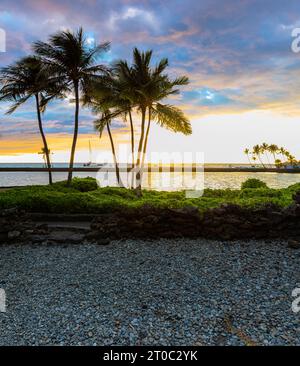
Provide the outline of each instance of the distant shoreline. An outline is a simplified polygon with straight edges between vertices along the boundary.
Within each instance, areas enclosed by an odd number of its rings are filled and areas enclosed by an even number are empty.
[[[186,172],[184,173],[193,172],[193,173],[200,172],[218,172],[222,173],[227,172],[256,172],[291,173],[300,173],[300,168],[266,168],[254,167],[254,168],[245,166],[245,167],[240,166],[234,167],[218,167],[200,166],[194,165],[176,166],[168,166],[165,165],[161,166],[154,166],[143,169],[145,173],[150,172],[154,173],[157,172]],[[0,172],[48,172],[48,168],[36,167],[0,167]],[[110,166],[108,167],[75,167],[71,170],[74,172],[97,172],[101,169],[103,171],[109,172],[113,172],[116,170]],[[50,172],[69,172],[70,169],[66,167],[53,167]],[[120,171],[123,172],[129,171],[132,169],[129,167],[120,167]]]

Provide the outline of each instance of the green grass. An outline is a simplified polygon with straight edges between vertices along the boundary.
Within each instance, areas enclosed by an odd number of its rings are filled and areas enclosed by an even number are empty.
[[[218,190],[206,189],[202,197],[190,199],[186,198],[184,191],[174,192],[163,192],[144,190],[142,198],[137,198],[134,191],[121,188],[97,188],[96,181],[92,178],[79,179],[75,178],[72,183],[72,187],[66,187],[65,182],[56,183],[52,186],[31,186],[0,191],[0,209],[15,207],[31,212],[58,213],[101,213],[120,208],[137,208],[147,204],[156,207],[179,208],[189,206],[198,207],[201,212],[217,207],[225,203],[233,203],[245,207],[258,207],[268,203],[272,203],[282,207],[285,207],[292,203],[292,197],[293,193],[300,189],[300,183],[284,189],[256,188],[246,188],[242,190]]]

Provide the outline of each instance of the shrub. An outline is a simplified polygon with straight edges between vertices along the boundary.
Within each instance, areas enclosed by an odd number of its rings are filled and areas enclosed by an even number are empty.
[[[89,213],[96,214],[110,212],[116,209],[122,212],[126,215],[127,210],[139,208],[144,205],[148,205],[158,208],[179,208],[189,206],[198,207],[201,213],[210,209],[218,207],[223,204],[232,204],[239,205],[243,207],[260,207],[266,204],[275,204],[281,207],[286,207],[293,202],[292,195],[296,192],[300,190],[300,183],[293,185],[288,188],[276,189],[264,188],[267,186],[262,182],[265,187],[261,188],[253,189],[253,183],[250,184],[251,188],[245,188],[242,190],[218,190],[206,189],[203,196],[198,198],[186,198],[183,191],[175,192],[168,192],[144,190],[142,198],[137,198],[133,190],[122,188],[111,187],[97,188],[96,181],[92,178],[75,178],[72,182],[71,187],[67,186],[65,181],[56,183],[51,186],[30,186],[4,190],[0,190],[0,210],[15,207],[30,212],[44,212],[73,214],[80,213]],[[243,184],[247,185],[254,180],[249,180]]]
[[[254,178],[250,179],[248,179],[244,182],[242,183],[241,187],[242,191],[244,189],[251,189],[264,188],[268,188],[266,183],[258,179]]]
[[[87,178],[73,178],[72,180],[71,187],[76,190],[80,192],[85,192],[94,191],[98,189],[98,187],[96,179],[89,177],[85,177]]]

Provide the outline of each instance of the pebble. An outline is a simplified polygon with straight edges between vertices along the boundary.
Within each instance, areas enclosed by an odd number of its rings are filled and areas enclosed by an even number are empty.
[[[291,311],[293,289],[300,286],[299,263],[299,252],[289,249],[287,241],[281,240],[267,241],[235,241],[230,244],[220,241],[197,239],[183,239],[169,240],[161,239],[150,241],[136,240],[112,241],[109,246],[86,242],[82,244],[69,243],[47,246],[24,244],[0,245],[0,287],[6,290],[7,313],[0,313],[0,346],[15,345],[149,345],[189,346],[198,345],[244,345],[248,342],[259,345],[300,345],[299,316]]]

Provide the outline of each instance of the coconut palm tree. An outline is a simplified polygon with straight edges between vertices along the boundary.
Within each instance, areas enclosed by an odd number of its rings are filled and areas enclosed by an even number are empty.
[[[260,145],[256,145],[253,147],[253,151],[252,154],[257,157],[263,167],[264,169],[265,167],[265,166],[261,158],[261,154],[262,150]]]
[[[168,59],[163,59],[158,63],[156,67],[151,67],[152,51],[141,52],[136,47],[133,52],[133,63],[127,81],[130,86],[130,90],[134,90],[133,96],[134,102],[141,114],[141,131],[137,154],[136,166],[137,170],[136,177],[136,190],[138,195],[141,195],[142,174],[148,142],[151,122],[155,121],[162,126],[176,132],[181,132],[185,134],[191,134],[192,131],[190,123],[182,111],[171,105],[161,103],[166,98],[179,92],[177,87],[188,84],[188,77],[182,77],[172,80],[164,73],[168,65]]]
[[[247,147],[244,151],[244,153],[247,157],[250,165],[252,164],[249,154],[250,154],[250,151]]]
[[[262,153],[265,154],[268,162],[269,166],[271,166],[270,160],[268,152],[269,150],[269,146],[268,144],[264,142],[263,144],[262,142],[261,149]]]
[[[132,114],[135,106],[134,101],[134,95],[135,91],[131,90],[131,86],[127,83],[128,77],[126,76],[132,72],[126,61],[119,61],[114,66],[109,76],[100,79],[90,84],[89,88],[86,92],[84,97],[87,104],[95,102],[102,105],[102,109],[107,111],[102,117],[103,119],[107,119],[108,122],[115,118],[120,117],[127,123],[129,119],[131,138],[131,152],[132,168],[134,168],[135,162],[135,134]],[[133,174],[131,185],[133,188]]]
[[[269,151],[272,155],[274,159],[275,162],[276,159],[276,154],[278,153],[279,149],[277,145],[273,144],[271,144],[268,149]]]
[[[104,117],[108,120],[114,118],[122,113],[129,114],[131,125],[132,147],[132,154],[134,157],[134,139],[132,117],[131,110],[136,109],[141,115],[141,131],[137,154],[136,162],[133,161],[136,171],[136,186],[138,195],[141,195],[141,182],[142,174],[149,136],[151,122],[155,121],[164,127],[176,132],[181,132],[185,134],[191,134],[191,127],[189,122],[182,112],[177,108],[171,105],[163,104],[161,101],[171,95],[178,93],[177,87],[188,83],[188,79],[183,77],[172,80],[163,72],[169,64],[166,59],[161,60],[157,66],[153,68],[151,66],[152,51],[140,52],[138,49],[134,49],[133,56],[133,63],[130,67],[126,61],[119,61],[116,65],[114,71],[117,76],[112,83],[112,87],[108,86],[108,92],[104,92],[107,85],[101,81],[100,85],[96,91],[102,98],[101,105],[110,110],[111,114]]]
[[[298,162],[297,161],[295,157],[289,153],[287,155],[287,159],[288,163],[292,165],[293,166],[297,165]]]
[[[115,147],[111,131],[111,124],[112,120],[110,118],[111,112],[108,110],[101,112],[103,108],[101,104],[97,105],[98,104],[94,104],[93,111],[96,114],[101,113],[101,116],[97,119],[94,122],[95,129],[100,133],[100,139],[106,126],[108,133],[111,145],[114,163],[116,172],[117,182],[119,186],[123,186],[123,184],[121,180],[120,173],[119,165],[117,159]]]
[[[44,149],[46,148],[42,147],[40,152],[37,153],[40,155],[42,155],[42,157],[44,161],[46,167],[48,167],[47,159],[47,155],[49,155],[50,158],[51,152],[50,150],[46,150]],[[50,161],[51,163],[51,158]]]
[[[135,107],[137,98],[136,95],[136,90],[132,88],[132,68],[128,64],[126,60],[122,60],[117,62],[114,68],[114,72],[117,78],[117,101],[116,105],[120,109],[124,116],[124,120],[126,121],[128,116],[130,121],[131,141],[131,151],[132,169],[132,173],[131,188],[134,188],[134,178],[135,156],[135,133],[132,114]]]
[[[281,160],[280,159],[276,159],[275,162],[276,169],[277,168],[281,168],[283,165]]]
[[[41,59],[35,56],[28,56],[7,67],[2,68],[0,72],[0,81],[1,85],[0,96],[0,100],[13,102],[12,106],[8,109],[7,114],[11,114],[19,107],[30,99],[34,97],[36,106],[37,117],[39,129],[42,139],[47,163],[49,178],[49,184],[52,184],[51,163],[50,161],[49,150],[43,127],[42,118],[42,112],[44,112],[48,102],[55,97],[60,97],[61,95],[59,89],[57,89],[58,84],[51,79],[44,68]]]
[[[108,72],[108,68],[100,64],[96,64],[97,59],[101,54],[109,49],[109,43],[105,43],[93,46],[91,46],[87,40],[81,27],[77,32],[68,31],[60,31],[50,37],[48,42],[38,42],[34,43],[34,50],[42,59],[50,74],[54,76],[60,80],[61,86],[64,92],[72,93],[75,97],[75,108],[74,127],[73,140],[70,157],[68,180],[69,185],[72,179],[72,169],[73,169],[79,126],[80,98],[80,92],[85,90],[91,81]]]
[[[285,159],[287,151],[286,150],[284,147],[280,147],[278,151],[279,154],[281,155],[282,159]]]

